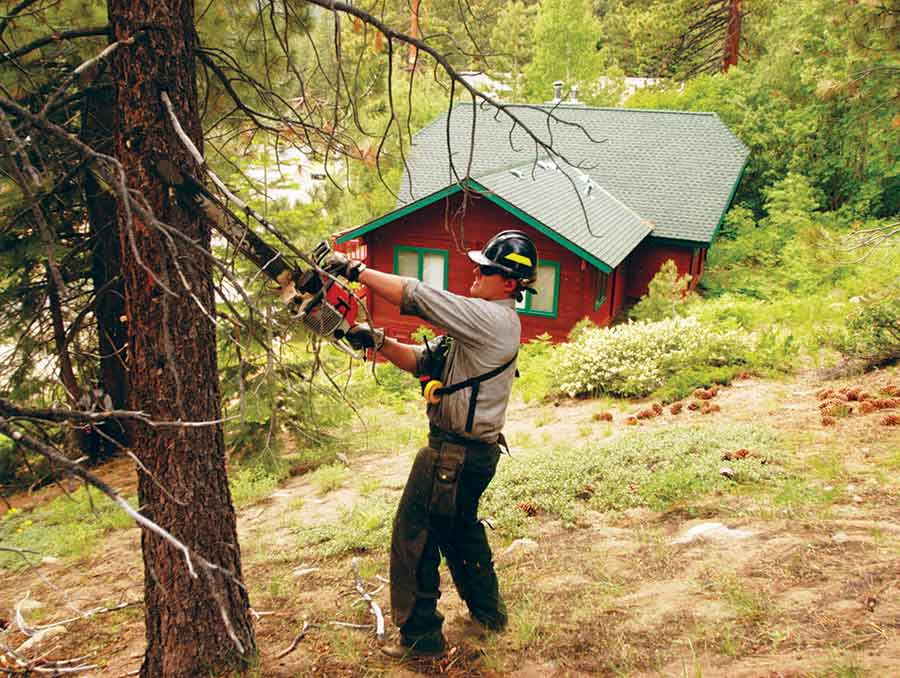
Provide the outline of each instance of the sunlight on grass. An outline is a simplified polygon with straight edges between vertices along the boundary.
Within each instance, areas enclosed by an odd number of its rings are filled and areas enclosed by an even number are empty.
[[[326,466],[321,466],[309,475],[309,482],[316,490],[319,495],[324,495],[339,488],[346,481],[349,476],[349,469],[342,464],[334,464]]]
[[[33,551],[28,557],[33,562],[44,556],[64,558],[77,558],[87,555],[108,531],[134,526],[132,520],[110,499],[96,491],[88,492],[84,487],[66,496],[61,496],[33,510],[11,509],[5,513],[0,521],[0,541],[5,547]],[[9,552],[0,552],[0,568],[15,570],[27,567],[27,563],[20,555]],[[134,507],[134,498],[127,498]]]
[[[549,449],[527,450],[502,462],[495,479],[484,495],[482,513],[491,516],[499,532],[508,536],[520,536],[526,532],[529,512],[533,510],[575,525],[579,514],[587,508],[603,511],[645,506],[655,510],[664,510],[679,502],[718,491],[728,492],[737,487],[771,482],[782,475],[773,434],[762,426],[740,425],[709,425],[648,432],[636,431],[611,442],[593,442],[580,447],[555,442]],[[750,456],[729,462],[733,472],[733,480],[720,475],[723,453],[741,447],[768,451],[765,456]],[[528,503],[529,511],[520,508],[521,503]]]

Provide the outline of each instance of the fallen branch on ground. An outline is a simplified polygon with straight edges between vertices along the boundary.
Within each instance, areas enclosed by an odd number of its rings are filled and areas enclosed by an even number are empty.
[[[352,558],[352,567],[355,579],[355,587],[361,596],[368,604],[371,612],[376,619],[376,635],[379,641],[383,641],[385,634],[385,624],[383,614],[379,606],[374,600],[366,589],[365,585],[359,574],[359,564],[357,558]]]

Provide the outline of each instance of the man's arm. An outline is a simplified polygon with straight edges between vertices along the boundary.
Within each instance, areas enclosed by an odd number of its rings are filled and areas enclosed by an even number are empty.
[[[418,355],[415,348],[411,345],[402,343],[392,338],[385,338],[384,343],[379,352],[383,356],[399,368],[415,375]]]
[[[403,292],[404,278],[400,276],[379,271],[367,267],[359,276],[358,280],[376,295],[397,306],[401,304]]]

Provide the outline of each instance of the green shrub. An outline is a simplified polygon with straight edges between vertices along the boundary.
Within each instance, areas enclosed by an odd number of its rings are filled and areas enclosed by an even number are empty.
[[[715,384],[728,385],[739,374],[744,371],[744,367],[740,365],[712,366],[697,368],[686,368],[678,371],[671,375],[662,386],[653,393],[653,398],[664,403],[670,403],[688,397],[698,388],[707,388]]]
[[[606,394],[625,397],[639,397],[647,395],[663,385],[668,379],[683,369],[745,364],[753,345],[752,338],[746,333],[733,329],[713,329],[691,317],[653,322],[639,322],[583,332],[576,341],[557,347],[552,367],[555,388],[570,396]]]
[[[517,363],[519,377],[514,380],[513,391],[521,396],[525,402],[539,401],[545,398],[550,391],[552,386],[551,363],[555,348],[548,333],[544,333],[520,347]]]
[[[316,489],[319,495],[324,495],[339,488],[349,476],[349,470],[343,464],[337,463],[326,466],[322,466],[318,468],[310,474],[309,479],[310,482]]]
[[[260,464],[242,466],[229,472],[229,484],[233,505],[238,508],[252,504],[269,495],[278,485],[285,474],[266,468]]]
[[[691,301],[692,295],[689,291],[691,276],[686,274],[679,277],[675,260],[669,259],[662,265],[649,284],[648,291],[630,311],[629,316],[636,320],[657,321],[682,315],[679,310]]]
[[[839,333],[837,339],[837,347],[847,357],[863,361],[867,365],[876,366],[900,359],[900,295],[893,294],[869,301],[864,301],[848,318],[845,330]]]
[[[420,344],[425,342],[426,340],[430,341],[436,337],[435,332],[428,327],[421,324],[410,336],[413,341]]]

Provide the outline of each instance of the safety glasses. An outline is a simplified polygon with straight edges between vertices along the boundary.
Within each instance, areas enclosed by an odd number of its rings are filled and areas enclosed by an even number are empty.
[[[500,269],[492,266],[486,265],[479,265],[479,271],[482,276],[504,275],[504,272]]]

